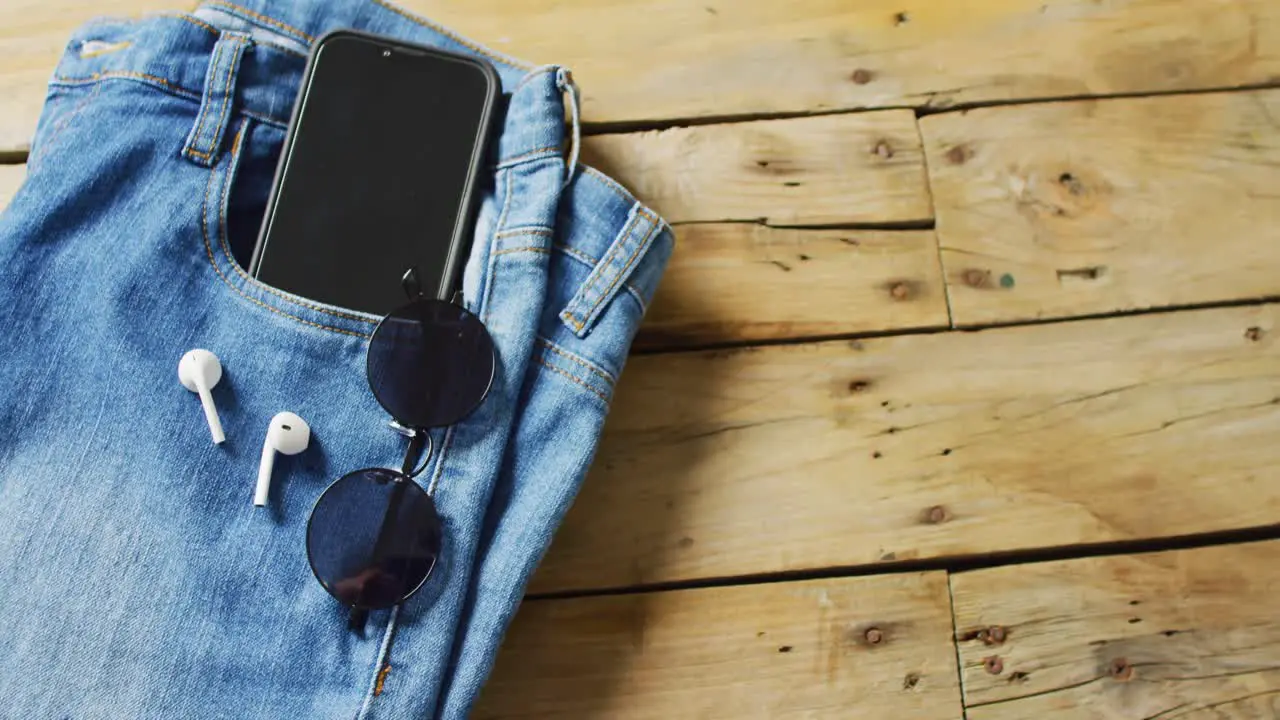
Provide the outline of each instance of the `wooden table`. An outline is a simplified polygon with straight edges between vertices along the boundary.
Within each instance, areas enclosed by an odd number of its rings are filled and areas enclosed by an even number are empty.
[[[680,244],[623,379],[595,468],[522,607],[477,718],[529,718],[1262,718],[1280,713],[1280,344],[1280,141],[1280,47],[1280,3],[1275,0],[737,0],[564,0],[553,5],[507,0],[415,0],[408,5],[510,54],[571,66],[583,90],[587,159],[616,176],[675,224]],[[49,73],[71,28],[105,7],[85,0],[20,1],[0,8],[0,159],[0,199],[16,186]],[[108,10],[130,15],[169,6],[173,0],[119,0]]]

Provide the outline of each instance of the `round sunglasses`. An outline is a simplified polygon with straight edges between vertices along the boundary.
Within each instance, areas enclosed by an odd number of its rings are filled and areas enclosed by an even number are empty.
[[[423,586],[437,563],[443,540],[443,527],[432,496],[413,479],[426,467],[432,453],[429,430],[454,424],[474,411],[485,400],[494,379],[496,358],[493,340],[478,317],[459,305],[422,296],[414,270],[409,271],[402,282],[411,300],[382,319],[370,338],[367,354],[367,377],[372,394],[394,420],[393,426],[411,439],[401,469],[367,468],[345,474],[323,491],[313,508],[306,530],[307,554],[312,571],[325,589],[342,604],[352,608],[351,627],[362,628],[368,611],[391,607],[405,601]]]

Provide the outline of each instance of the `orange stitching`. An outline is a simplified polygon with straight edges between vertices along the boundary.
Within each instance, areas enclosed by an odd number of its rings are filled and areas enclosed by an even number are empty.
[[[555,243],[553,249],[558,250],[583,263],[593,269],[598,262],[596,259],[587,254],[563,244]],[[647,305],[638,289],[628,281],[624,282],[624,287],[631,293],[641,307],[642,313],[647,311]]]
[[[229,280],[219,267],[214,256],[208,232],[207,221],[209,196],[217,169],[210,168],[200,215],[200,223],[202,236],[209,261],[215,272],[230,288],[242,297],[270,311],[291,319],[317,328],[368,339],[369,335],[348,330],[319,324],[292,315],[269,305],[247,294]],[[247,123],[243,123],[237,135],[237,140],[233,147],[233,156],[240,146],[239,138],[243,137],[247,127]],[[224,187],[224,191],[230,183],[230,177]],[[228,166],[232,163],[229,157]]]
[[[594,288],[611,269],[615,257],[626,243],[634,227],[639,222],[640,214],[635,213],[620,233],[606,255],[596,266],[601,272],[593,272],[589,283],[583,287],[582,294],[587,295],[594,294]]]
[[[583,252],[560,243],[555,243],[552,248],[562,252],[578,260],[593,269],[598,264],[598,260]]]
[[[233,56],[228,64],[226,76],[222,85],[223,103],[220,112],[219,119],[213,129],[213,136],[210,141],[210,153],[216,152],[221,128],[224,132],[227,119],[227,113],[231,104],[230,100],[234,94],[234,75],[238,68],[247,42],[245,38],[237,37],[232,42],[238,47],[232,48]]]
[[[314,37],[300,30],[275,19],[261,14],[243,7],[219,0],[206,0],[207,4],[226,8],[230,10],[242,12],[249,17],[294,34],[307,41],[308,45],[314,42]]]
[[[545,228],[537,228],[531,227],[529,228],[522,228],[499,232],[495,234],[495,239],[502,239],[524,235],[545,236],[550,237],[555,234],[552,230]]]
[[[226,77],[221,87],[223,98],[223,102],[218,121],[213,130],[208,152],[210,156],[216,152],[219,136],[219,128],[225,128],[226,114],[230,104],[229,100],[234,93],[232,86],[232,76],[239,63],[241,55],[236,53],[228,64]],[[238,50],[242,52],[246,43],[244,38],[235,38],[232,43],[239,46]],[[234,48],[233,53],[238,52]]]
[[[125,71],[108,71],[85,77],[72,77],[58,76],[53,78],[53,83],[69,85],[84,85],[103,80],[117,78],[142,80],[160,84],[173,91],[190,99],[198,99],[202,98],[202,93],[173,84],[163,78],[155,76]],[[241,109],[241,114],[258,120],[262,122],[282,127],[287,127],[287,121],[281,120],[274,117],[251,111]]]
[[[525,247],[507,248],[493,252],[493,256],[498,256],[522,252],[529,252],[546,254],[550,254],[550,250],[540,247],[527,246]]]
[[[210,103],[208,101],[208,92],[213,88],[209,88],[202,96],[202,100],[196,124],[192,131],[193,137],[191,141],[192,147],[188,148],[188,152],[197,152],[196,146],[202,139],[204,123]],[[216,67],[226,47],[224,43],[218,42],[215,47],[210,63],[211,67]],[[210,85],[214,82],[214,78],[211,74],[206,81]],[[208,159],[209,155],[205,154],[204,159]]]
[[[217,28],[189,15],[174,13],[166,13],[162,12],[150,14],[151,17],[162,17],[183,20],[188,22],[216,35],[222,34]],[[271,49],[276,50],[290,54],[300,58],[307,58],[306,54],[269,40],[263,40],[260,44],[269,46]]]
[[[48,148],[52,142],[68,125],[73,118],[85,110],[100,93],[103,86],[99,85],[83,99],[64,115],[51,130],[49,136],[43,139],[40,145],[38,156],[28,158],[28,165],[38,164],[48,153]]]
[[[380,0],[372,0],[375,4],[402,16],[412,22],[432,29],[452,39],[462,45],[478,53],[508,65],[518,68],[528,68],[532,66],[520,60],[490,50],[456,34],[452,31],[427,19],[413,14],[396,6]]]
[[[374,697],[380,696],[382,694],[387,676],[391,669],[391,664],[387,662],[377,674],[376,683],[373,692]]]
[[[641,206],[637,206],[637,216],[642,215],[654,225],[651,229],[637,244],[630,259],[622,270],[616,275],[614,280],[609,287],[601,296],[601,302],[611,297],[620,282],[627,277],[639,260],[645,249],[652,244],[648,242],[658,230],[659,226],[654,222],[654,218]],[[593,312],[600,306],[599,302]]]
[[[604,292],[592,303],[590,312],[580,321],[575,318],[571,318],[576,330],[581,331],[585,328],[592,315],[595,315],[616,290],[620,282],[624,281],[641,256],[646,243],[641,240],[636,246],[625,266],[614,276],[614,280]],[[637,204],[633,222],[620,234],[621,238],[612,246],[610,255],[624,243],[625,237],[631,233],[631,227],[643,216],[652,223],[656,219],[642,206]],[[649,238],[661,227],[655,224],[654,228],[646,235],[645,239]],[[603,276],[603,272],[593,278],[592,285],[598,279]],[[584,287],[582,292],[587,292],[590,288]],[[642,310],[645,304],[641,302]]]
[[[589,311],[583,314],[583,319],[577,323],[577,330],[583,329],[590,315],[594,312],[604,295],[600,295],[600,299],[589,300],[588,296],[596,294],[594,288],[605,277],[605,273],[611,269],[614,258],[625,244],[640,217],[640,212],[633,214],[629,222],[619,234],[617,239],[611,246],[609,251],[596,267],[600,270],[591,274],[589,281],[580,291],[583,304],[589,304]]]
[[[598,262],[586,254],[561,244],[556,244],[553,248],[571,256],[590,267],[594,268]],[[498,256],[523,252],[528,252],[544,254],[551,254],[551,250],[543,247],[527,246],[512,248],[506,248],[493,252],[492,256]],[[647,312],[647,306],[639,290],[628,281],[624,285],[626,290],[632,294],[641,308],[642,313]],[[539,233],[526,233],[530,234],[541,234]]]
[[[243,143],[243,138],[247,135],[248,127],[248,123],[242,123],[239,131],[235,134],[231,150],[233,157],[239,158],[240,151]]]
[[[174,13],[156,13],[155,16],[183,20],[216,35],[220,34],[217,28],[189,15]]]
[[[611,385],[616,382],[616,378],[602,369],[582,358],[574,354],[560,348],[550,341],[539,335],[535,340],[547,349],[585,368],[603,379]]]
[[[115,78],[137,79],[156,83],[174,91],[197,99],[202,97],[202,93],[176,85],[163,78],[147,74],[128,71],[108,71],[94,73],[86,77],[75,77],[55,76],[53,82],[67,84],[87,84],[101,80]]]
[[[582,296],[577,305],[588,305],[589,309],[586,313],[578,313],[565,307],[561,316],[572,324],[575,331],[580,332],[585,328],[591,315],[600,304],[600,300],[589,300],[588,296],[593,295],[593,288],[598,284],[613,262],[613,256],[618,254],[621,250],[636,223],[640,221],[640,214],[637,210],[618,235],[618,240],[614,241],[607,253],[591,271],[588,281],[581,289],[575,293],[575,297]]]
[[[544,153],[549,154],[553,153],[558,156],[561,152],[562,148],[559,146],[545,146],[512,157],[500,159],[498,167],[503,168],[507,168],[519,161]]]
[[[598,262],[596,259],[585,253],[563,244],[555,243],[553,249],[560,251],[593,269]],[[640,306],[642,314],[647,313],[647,304],[640,290],[628,280],[624,282],[624,287],[633,297]]]
[[[337,317],[361,322],[367,324],[376,324],[379,320],[366,318],[309,303],[299,298],[291,297],[281,291],[254,278],[250,275],[237,263],[231,260],[230,265],[237,273],[257,287],[276,295],[287,302],[303,306],[316,311]],[[225,219],[220,234],[220,246],[226,258],[233,258],[225,232]],[[242,139],[246,133],[247,126],[242,126],[233,143],[232,154],[238,157]]]
[[[609,401],[607,396],[599,390],[573,375],[553,365],[544,358],[538,357],[537,362],[553,372],[562,376],[568,379],[572,382],[587,389],[601,399],[607,405]]]

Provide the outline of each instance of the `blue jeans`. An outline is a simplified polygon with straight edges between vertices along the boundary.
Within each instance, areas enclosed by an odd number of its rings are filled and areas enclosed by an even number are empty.
[[[564,70],[521,66],[377,0],[210,3],[192,13],[93,23],[76,33],[56,71],[30,156],[27,180],[0,220],[0,687],[6,717],[39,718],[462,718],[468,713],[529,577],[585,475],[630,344],[674,243],[665,223],[609,178],[565,161]],[[433,493],[445,524],[445,552],[424,589],[396,610],[375,612],[363,634],[346,630],[346,613],[311,576],[303,538],[311,506],[330,481],[357,467],[398,465],[406,446],[366,387],[364,355],[375,317],[298,298],[257,282],[242,270],[259,223],[309,46],[322,32],[351,27],[488,57],[497,67],[510,102],[488,175],[464,282],[465,301],[488,325],[500,356],[494,389],[477,413],[434,436],[435,454],[419,481]],[[267,421],[281,409],[299,413],[314,430],[309,451],[277,460],[273,497],[266,512],[250,502]],[[213,392],[229,440],[213,446],[197,400],[175,377],[179,357],[196,346],[215,351],[226,375]]]

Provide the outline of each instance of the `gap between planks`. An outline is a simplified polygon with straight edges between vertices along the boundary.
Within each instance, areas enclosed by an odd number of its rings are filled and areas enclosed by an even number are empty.
[[[1280,524],[1233,530],[1219,531],[1183,536],[1038,548],[866,565],[826,567],[810,570],[719,577],[594,589],[528,593],[524,600],[536,602],[636,594],[640,593],[778,584],[782,583],[942,571],[952,574],[1030,564],[1100,557],[1195,549],[1229,545],[1242,545],[1280,540]]]
[[[1276,451],[1261,440],[1280,423],[1280,388],[1270,372],[1280,305],[1260,305],[965,332],[653,356],[632,359],[620,387],[593,470],[534,581],[533,593],[558,593],[726,578],[762,577],[914,562],[986,555],[1251,530],[1275,522],[1264,510],[1277,492],[1268,480]]]
[[[1273,606],[1280,574],[1274,561],[1280,542],[1274,541],[1173,551],[1077,559],[951,574],[950,579],[960,668],[966,708],[974,720],[1009,720],[1032,717],[1112,718],[1116,717],[1171,718],[1200,716],[1273,717],[1280,702],[1280,629]]]

